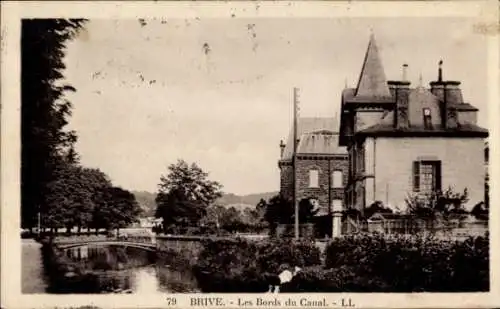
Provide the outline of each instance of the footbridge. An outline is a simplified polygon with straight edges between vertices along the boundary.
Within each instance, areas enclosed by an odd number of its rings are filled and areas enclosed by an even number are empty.
[[[136,248],[151,251],[156,251],[158,247],[156,242],[151,239],[131,238],[133,239],[119,239],[89,240],[60,241],[55,241],[54,244],[56,247],[63,250],[75,248],[79,247],[90,246],[94,247],[99,246],[119,246]]]

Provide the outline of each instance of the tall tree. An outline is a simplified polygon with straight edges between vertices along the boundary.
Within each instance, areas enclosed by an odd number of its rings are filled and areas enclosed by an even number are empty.
[[[55,179],[47,183],[45,199],[42,210],[43,215],[42,220],[43,226],[56,228],[57,227],[65,227],[70,230],[73,227],[88,227],[92,225],[93,215],[94,211],[101,200],[102,191],[112,186],[111,182],[104,173],[97,169],[86,168],[76,165],[65,165],[58,168],[55,172]]]
[[[190,226],[197,225],[199,221],[206,213],[206,208],[214,202],[218,198],[222,196],[222,185],[217,182],[208,179],[208,173],[204,172],[199,166],[194,163],[190,165],[182,160],[178,160],[178,162],[169,166],[167,175],[161,176],[160,180],[159,189],[156,200],[157,207],[156,216],[163,218],[164,229],[170,226]]]
[[[279,224],[290,224],[293,222],[294,214],[294,209],[292,201],[286,198],[283,195],[279,194],[270,199],[266,206],[264,215],[264,219],[268,224],[270,230],[270,234],[275,236],[276,229]],[[262,207],[262,205],[259,206]]]
[[[223,221],[222,223],[224,212],[225,214],[226,209],[224,206],[213,204],[206,208],[206,213],[204,217],[200,220],[200,225],[213,227],[217,230],[218,230],[222,227]]]
[[[134,195],[130,192],[119,187],[108,187],[103,189],[102,193],[100,196],[100,203],[94,211],[94,223],[97,228],[116,229],[125,227],[137,221],[142,211]]]
[[[68,91],[76,91],[72,86],[60,83],[65,67],[63,61],[65,45],[77,32],[83,26],[84,20],[78,19],[65,20],[61,19],[23,19],[21,27],[21,155],[21,222],[23,227],[33,227],[36,223],[36,216],[40,207],[44,206],[48,183],[55,180],[57,176],[55,170],[59,166],[76,162],[77,156],[73,146],[76,140],[75,132],[65,130],[71,111],[71,104],[63,95]]]

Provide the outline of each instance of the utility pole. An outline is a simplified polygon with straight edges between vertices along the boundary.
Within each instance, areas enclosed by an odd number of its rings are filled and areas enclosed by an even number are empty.
[[[41,210],[39,206],[39,209],[37,217],[37,224],[38,228],[37,231],[38,237],[40,237],[41,229]]]
[[[294,111],[293,118],[293,160],[292,164],[293,168],[293,182],[294,186],[293,195],[293,200],[295,211],[295,239],[298,240],[300,236],[299,227],[299,210],[297,198],[298,185],[297,176],[297,168],[296,166],[297,160],[296,156],[298,143],[298,130],[299,98],[299,89],[294,87],[293,92]]]

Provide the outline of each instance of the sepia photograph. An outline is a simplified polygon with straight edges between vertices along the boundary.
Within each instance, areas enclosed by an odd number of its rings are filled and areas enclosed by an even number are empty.
[[[241,293],[273,294],[294,293],[463,293],[491,291],[490,256],[490,183],[491,107],[489,63],[489,37],[473,31],[479,20],[477,16],[379,16],[271,17],[241,16],[229,9],[227,16],[163,16],[78,18],[23,17],[19,22],[19,190],[20,286],[22,295],[59,295],[82,294],[165,296],[172,294]],[[325,302],[299,303],[316,307],[332,306]],[[258,12],[265,3],[256,2],[252,9]]]

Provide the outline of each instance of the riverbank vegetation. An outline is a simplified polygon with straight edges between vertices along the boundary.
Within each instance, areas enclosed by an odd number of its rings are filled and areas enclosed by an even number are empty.
[[[304,267],[316,265],[321,265],[320,252],[313,242],[277,240],[258,242],[249,241],[241,239],[224,239],[222,240],[208,240],[204,242],[204,246],[193,268],[193,272],[198,282],[200,289],[204,292],[264,292],[268,290],[270,283],[279,284],[278,273],[286,268],[295,266]]]
[[[281,292],[468,292],[489,291],[489,237],[472,237],[462,241],[445,241],[427,237],[396,237],[388,238],[381,235],[364,235],[333,239],[327,246],[325,253],[325,262],[321,264],[319,250],[313,243],[276,240],[255,243],[243,240],[222,240],[206,242],[197,263],[193,269],[201,289],[205,292],[266,292],[270,284],[276,284],[277,276],[282,269],[297,266],[303,268],[291,281],[281,287]]]
[[[94,259],[92,263],[73,261],[47,243],[43,246],[45,268],[62,290],[55,292],[63,292],[78,287],[80,291],[89,292],[95,284],[103,287],[102,276],[97,275],[98,271],[111,272],[130,267],[138,267],[145,261],[153,263],[160,269],[169,269],[182,275],[182,279],[162,276],[162,281],[176,280],[176,291],[191,291],[240,293],[267,292],[270,286],[281,284],[278,275],[285,270],[301,269],[289,282],[281,285],[280,292],[480,292],[489,290],[489,237],[471,237],[465,240],[447,240],[418,236],[402,236],[388,237],[383,235],[374,234],[341,237],[331,240],[322,253],[315,242],[307,240],[268,239],[263,241],[253,241],[240,238],[209,238],[202,240],[201,249],[169,249],[159,251],[135,264],[128,256],[136,256],[117,248],[113,249],[114,258],[110,259],[104,255],[102,259]]]

